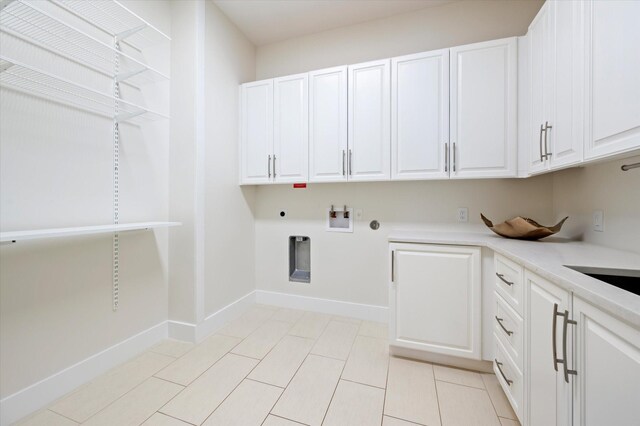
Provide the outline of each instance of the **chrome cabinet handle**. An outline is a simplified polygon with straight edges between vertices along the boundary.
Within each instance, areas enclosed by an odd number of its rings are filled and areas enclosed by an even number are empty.
[[[276,157],[274,153],[273,158],[273,176],[275,180],[276,177]]]
[[[271,178],[271,155],[268,155],[268,178]]]
[[[395,282],[395,251],[392,251],[391,254],[391,281],[392,283]]]
[[[540,125],[539,142],[540,162],[543,162],[545,158],[544,154],[543,153],[543,133],[544,131],[546,135],[546,132],[542,124]]]
[[[552,324],[552,350],[554,366],[556,373],[558,370],[557,364],[564,361],[558,359],[557,356],[556,332],[557,326],[557,315],[563,315],[558,313],[558,303],[554,303],[554,308]]]
[[[342,175],[344,176],[346,175],[345,166],[345,158],[346,154],[345,150],[342,150]]]
[[[348,151],[348,173],[351,177],[352,173],[352,151],[350,148]]]
[[[513,331],[509,331],[503,324],[504,319],[497,316],[495,316],[495,318],[498,323],[505,333],[509,336],[513,335]]]
[[[496,272],[496,276],[502,281],[506,284],[510,286],[511,286],[515,283],[509,281],[504,278],[504,274],[501,274]]]
[[[544,134],[545,132],[544,141],[545,151],[544,158],[550,157],[553,154],[548,152],[548,130],[554,128],[548,124],[548,120],[546,123],[545,121],[545,125]]]
[[[494,359],[494,360],[499,371],[501,375],[509,387],[513,382],[513,381],[507,378],[503,371],[501,367],[504,364],[500,362],[495,358]]]
[[[577,322],[569,319],[569,313],[566,309],[564,312],[558,312],[558,304],[554,304],[553,330],[552,334],[553,340],[553,347],[554,365],[555,371],[558,371],[557,366],[558,363],[562,363],[565,382],[569,384],[569,375],[577,375],[577,371],[568,369],[567,348],[567,334],[568,324],[576,325]],[[556,333],[557,317],[562,315],[563,319],[563,353],[564,359],[557,358],[556,339]]]
[[[445,172],[448,172],[449,154],[448,145],[448,143],[445,143]]]
[[[454,141],[453,146],[453,172],[456,172],[456,144]]]

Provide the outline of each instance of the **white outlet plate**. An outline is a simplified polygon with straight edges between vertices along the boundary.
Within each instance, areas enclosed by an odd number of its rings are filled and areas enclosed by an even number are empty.
[[[593,230],[599,232],[604,232],[604,212],[601,210],[597,210],[593,212]]]
[[[457,221],[460,222],[468,222],[468,209],[469,208],[463,207],[457,209]]]

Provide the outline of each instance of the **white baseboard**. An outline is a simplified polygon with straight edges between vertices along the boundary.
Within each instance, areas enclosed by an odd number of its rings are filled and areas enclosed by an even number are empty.
[[[432,363],[461,368],[486,373],[493,373],[493,365],[490,361],[466,359],[449,355],[439,354],[390,345],[390,354],[397,356],[411,359],[415,359]]]
[[[168,320],[168,336],[174,339],[197,343],[201,341],[206,337],[214,333],[228,323],[242,315],[251,305],[255,303],[255,290],[208,316],[200,323],[197,324]]]
[[[388,308],[384,306],[369,305],[328,299],[324,299],[262,290],[255,290],[256,295],[255,300],[257,303],[324,313],[335,315],[354,317],[360,319],[381,322],[388,322]]]
[[[108,348],[34,384],[0,400],[0,425],[4,426],[11,424],[28,415],[44,407],[83,384],[141,353],[168,336],[168,322],[164,321]]]
[[[214,313],[206,317],[195,329],[195,341],[199,342],[209,335],[217,331],[229,322],[239,317],[252,305],[256,302],[256,291],[251,291],[251,292]]]

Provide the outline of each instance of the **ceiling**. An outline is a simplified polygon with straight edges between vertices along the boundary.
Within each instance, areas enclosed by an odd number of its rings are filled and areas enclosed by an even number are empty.
[[[216,5],[225,13],[254,44],[262,45],[284,40],[290,38],[350,25],[439,5],[450,3],[457,0],[213,0]]]

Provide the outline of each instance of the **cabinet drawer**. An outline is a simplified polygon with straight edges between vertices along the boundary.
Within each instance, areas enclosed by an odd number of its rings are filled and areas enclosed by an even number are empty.
[[[496,302],[494,319],[495,323],[494,331],[496,336],[500,338],[506,350],[519,369],[522,371],[524,363],[523,360],[524,356],[523,345],[523,319],[517,313],[499,294],[495,293]]]
[[[495,256],[495,276],[496,290],[504,299],[521,317],[523,314],[523,296],[524,292],[523,279],[524,271],[523,267],[508,259],[496,253]]]
[[[515,365],[513,361],[509,356],[503,345],[498,337],[494,335],[495,339],[495,358],[493,364],[494,372],[506,395],[513,409],[522,424],[523,404],[524,399],[523,394],[524,389],[523,382],[523,376],[521,372]]]

